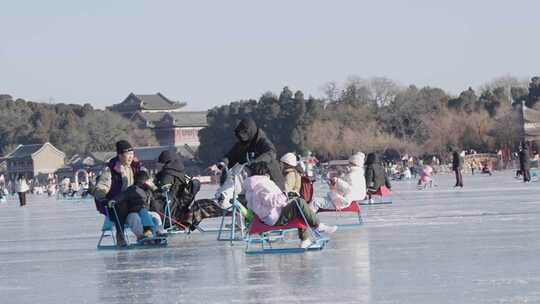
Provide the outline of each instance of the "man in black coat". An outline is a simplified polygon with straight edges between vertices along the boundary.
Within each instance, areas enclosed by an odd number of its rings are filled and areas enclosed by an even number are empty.
[[[454,187],[463,187],[463,179],[462,175],[461,170],[463,166],[463,160],[457,151],[453,151],[452,169],[455,173],[456,179],[456,183]]]
[[[200,181],[193,179],[184,173],[184,167],[182,161],[173,153],[169,151],[163,151],[158,158],[158,162],[164,164],[161,170],[157,173],[156,178],[158,185],[161,187],[165,185],[171,185],[169,195],[171,202],[171,215],[173,219],[192,230],[197,229],[199,223],[205,218],[217,217],[222,215],[223,211],[217,203],[209,199],[194,200],[200,189]],[[168,221],[163,221],[168,225]]]
[[[522,148],[518,154],[519,160],[520,170],[523,176],[523,181],[526,182],[530,182],[530,157],[528,149],[526,143],[522,143]]]
[[[267,137],[263,130],[259,129],[254,120],[250,118],[243,118],[234,131],[236,137],[238,141],[225,156],[225,158],[218,164],[211,167],[211,170],[221,169],[225,167],[231,169],[236,163],[243,164],[249,160],[251,163],[260,162],[265,162],[268,166],[270,170],[270,177],[278,186],[282,190],[284,190],[284,180],[282,175],[280,166],[276,158],[276,149],[272,142]]]
[[[170,185],[169,192],[170,204],[171,212],[171,216],[178,221],[180,221],[182,214],[190,203],[194,200],[194,195],[189,197],[186,197],[185,192],[191,178],[185,174],[182,160],[173,152],[167,150],[160,153],[158,159],[158,163],[164,164],[160,171],[156,175],[156,182],[158,187],[161,188],[166,185]],[[164,213],[164,206],[155,205],[153,209],[155,209],[161,213]],[[172,224],[164,221],[167,225]]]

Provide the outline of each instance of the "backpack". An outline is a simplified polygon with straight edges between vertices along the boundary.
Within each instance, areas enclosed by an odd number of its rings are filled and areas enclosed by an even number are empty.
[[[301,184],[299,192],[300,196],[304,201],[308,203],[312,201],[313,195],[313,184],[312,180],[308,177],[306,176],[302,176],[301,179]]]

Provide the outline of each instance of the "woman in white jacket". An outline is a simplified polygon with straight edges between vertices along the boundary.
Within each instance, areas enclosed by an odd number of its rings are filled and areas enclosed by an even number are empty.
[[[316,211],[320,208],[327,209],[341,209],[349,207],[353,201],[357,201],[364,200],[366,195],[366,184],[364,174],[364,166],[365,154],[360,151],[349,158],[350,169],[348,173],[341,178],[333,178],[331,181],[331,187],[335,185],[335,191],[331,191],[323,198],[314,198],[310,205],[313,210]]]
[[[26,193],[29,189],[29,187],[25,178],[21,173],[18,178],[15,185],[18,195],[21,207],[26,205]]]

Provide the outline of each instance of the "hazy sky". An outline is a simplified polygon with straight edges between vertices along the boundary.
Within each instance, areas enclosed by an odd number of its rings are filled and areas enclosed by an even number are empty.
[[[28,100],[79,103],[89,102],[99,108],[120,102],[131,92],[142,94],[161,92],[171,99],[189,102],[189,109],[203,109],[241,99],[256,98],[268,90],[279,93],[285,84],[294,90],[300,89],[307,95],[322,96],[321,86],[328,81],[344,82],[351,74],[362,77],[385,76],[405,84],[438,86],[454,94],[470,86],[476,87],[498,76],[509,74],[527,78],[540,72],[540,0],[489,0],[341,1],[296,0],[250,1],[219,0],[169,1],[162,0],[146,1],[0,0],[0,92]]]

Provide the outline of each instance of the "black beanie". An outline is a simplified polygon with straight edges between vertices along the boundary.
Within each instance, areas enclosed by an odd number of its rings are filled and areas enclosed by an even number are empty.
[[[133,151],[133,148],[129,142],[125,140],[121,140],[117,142],[116,143],[116,150],[117,154],[122,154],[126,152]]]
[[[146,182],[146,181],[150,179],[150,177],[146,171],[144,170],[140,170],[142,171],[137,172],[134,177],[134,182],[137,184],[142,184]]]
[[[167,150],[161,152],[158,158],[158,162],[164,164],[170,162],[175,159],[176,159],[176,155],[171,151]]]

